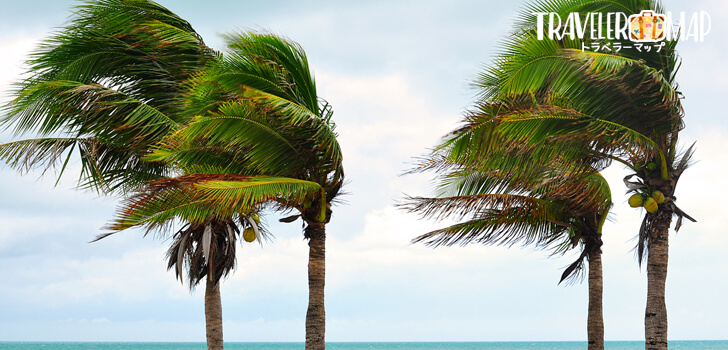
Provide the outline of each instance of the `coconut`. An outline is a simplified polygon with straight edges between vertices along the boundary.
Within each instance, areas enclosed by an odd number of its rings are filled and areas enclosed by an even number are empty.
[[[658,204],[662,204],[665,200],[665,197],[663,193],[659,191],[655,191],[652,193],[652,197]]]
[[[642,206],[643,202],[643,198],[641,194],[634,194],[629,198],[628,202],[630,206],[634,208]]]
[[[260,218],[258,214],[254,212],[253,212],[248,215],[248,216],[255,221],[256,224],[260,224]]]
[[[652,171],[657,169],[657,167],[656,163],[652,162],[648,162],[646,166],[648,170]]]
[[[653,213],[657,211],[658,207],[658,204],[656,200],[651,197],[648,197],[644,202],[643,206],[649,213]]]
[[[243,239],[247,242],[253,242],[256,238],[255,228],[250,227],[246,229],[245,229],[243,233]]]

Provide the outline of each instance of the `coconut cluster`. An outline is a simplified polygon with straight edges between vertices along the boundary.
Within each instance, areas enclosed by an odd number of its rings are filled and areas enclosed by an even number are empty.
[[[657,211],[658,205],[663,203],[665,201],[665,197],[663,193],[659,191],[654,191],[651,193],[636,193],[631,196],[628,201],[629,205],[634,208],[639,207],[644,207],[649,213],[653,213]]]

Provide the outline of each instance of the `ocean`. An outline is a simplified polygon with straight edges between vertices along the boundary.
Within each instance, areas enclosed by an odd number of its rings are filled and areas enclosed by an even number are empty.
[[[327,349],[332,350],[475,350],[566,350],[587,349],[587,342],[333,342],[327,344]],[[0,349],[15,350],[63,350],[67,349],[84,350],[206,350],[205,343],[141,342],[0,342]],[[225,343],[225,349],[232,350],[304,350],[304,343]],[[728,341],[669,341],[669,349],[692,350],[728,350]],[[604,349],[613,350],[635,350],[644,349],[644,341],[607,341]]]

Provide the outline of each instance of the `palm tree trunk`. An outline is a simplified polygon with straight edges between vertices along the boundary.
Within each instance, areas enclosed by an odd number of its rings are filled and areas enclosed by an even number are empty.
[[[665,287],[667,274],[668,254],[668,242],[669,228],[672,217],[672,212],[665,210],[659,210],[653,220],[650,228],[648,246],[647,276],[648,280],[647,293],[647,301],[645,317],[645,337],[646,341],[645,348],[648,350],[667,350],[667,313],[665,299]]]
[[[589,295],[588,318],[587,324],[588,340],[588,350],[604,350],[604,328],[602,302],[603,286],[601,251],[598,247],[588,255],[589,271],[588,283]]]
[[[222,310],[219,283],[213,283],[209,276],[208,276],[206,284],[205,295],[205,310],[206,328],[207,346],[208,350],[223,350],[223,344]]]
[[[305,236],[309,238],[309,259],[308,270],[309,292],[309,303],[306,318],[306,339],[305,350],[325,350],[325,317],[324,298],[325,276],[325,223],[311,222],[306,229]]]

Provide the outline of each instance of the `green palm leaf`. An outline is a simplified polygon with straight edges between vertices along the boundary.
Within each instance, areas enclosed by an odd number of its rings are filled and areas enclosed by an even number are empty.
[[[143,164],[142,158],[150,147],[187,120],[187,114],[182,113],[184,84],[198,69],[215,56],[189,24],[164,7],[150,1],[101,0],[82,3],[63,28],[41,44],[28,61],[29,71],[28,77],[16,85],[15,99],[3,107],[4,114],[0,123],[4,128],[13,128],[16,134],[37,134],[42,137],[70,136],[94,141],[94,145],[78,144],[84,169],[79,180],[80,187],[91,187],[101,191],[118,190],[127,191],[140,182],[158,177],[165,173],[161,164]],[[57,156],[49,153],[46,165],[56,162]],[[33,148],[27,147],[25,151],[32,152]]]

